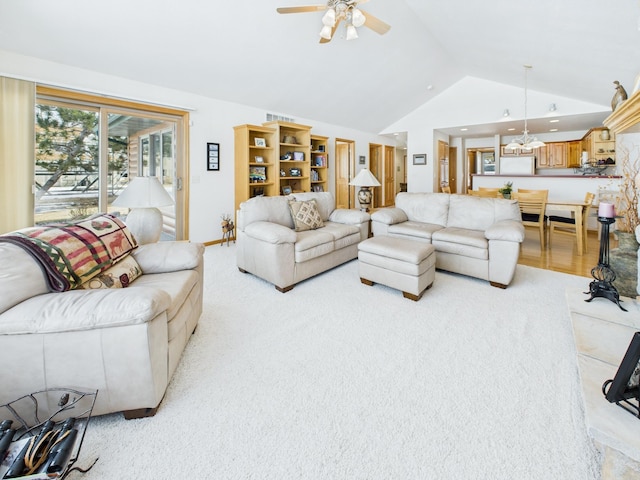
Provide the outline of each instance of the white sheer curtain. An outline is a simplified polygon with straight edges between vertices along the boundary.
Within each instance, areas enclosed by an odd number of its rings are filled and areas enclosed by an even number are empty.
[[[35,83],[0,76],[0,234],[33,225],[34,207],[34,197],[32,191],[32,186],[34,182],[35,154]]]

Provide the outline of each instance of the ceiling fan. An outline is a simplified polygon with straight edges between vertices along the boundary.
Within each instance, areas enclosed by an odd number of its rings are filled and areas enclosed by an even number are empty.
[[[388,32],[392,27],[369,13],[358,8],[359,4],[365,3],[369,0],[328,0],[326,5],[318,5],[287,7],[281,7],[277,8],[278,13],[282,14],[312,12],[327,10],[322,19],[323,25],[320,35],[320,43],[328,43],[332,38],[337,28],[341,21],[345,21],[347,31],[346,36],[347,40],[358,38],[356,27],[365,26],[382,35]]]

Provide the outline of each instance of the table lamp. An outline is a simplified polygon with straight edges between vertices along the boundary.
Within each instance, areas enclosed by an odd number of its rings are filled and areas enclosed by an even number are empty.
[[[361,207],[361,210],[367,212],[371,204],[372,198],[372,192],[369,187],[376,187],[381,185],[379,181],[376,178],[368,169],[364,168],[348,183],[351,185],[361,187],[358,193],[358,201]]]
[[[162,214],[157,207],[173,205],[174,201],[160,183],[157,177],[134,177],[120,195],[112,202],[112,206],[118,206],[127,207],[131,209],[126,218],[125,222],[139,244],[155,243],[159,240],[162,231],[163,219]]]

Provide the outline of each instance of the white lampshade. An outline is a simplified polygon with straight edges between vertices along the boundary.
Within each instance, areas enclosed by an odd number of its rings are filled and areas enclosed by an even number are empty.
[[[173,200],[160,183],[157,177],[134,177],[129,183],[122,193],[112,203],[113,206],[122,206],[132,208],[143,208],[169,206],[174,204]]]
[[[322,21],[325,26],[332,27],[335,25],[336,21],[336,14],[335,9],[331,8],[329,9],[328,9],[324,16],[323,15]]]
[[[381,185],[379,181],[376,178],[368,169],[364,168],[349,182],[350,185],[364,187],[376,187]]]
[[[326,40],[331,40],[332,36],[332,27],[326,25],[322,27],[322,28],[319,35],[323,38],[328,39]]]
[[[346,39],[347,40],[357,39],[358,37],[357,31],[355,27],[353,25],[349,25],[347,28]]]
[[[366,22],[366,18],[364,14],[359,10],[356,8],[354,8],[352,14],[352,23],[354,27],[361,27]]]
[[[112,202],[112,206],[124,206],[132,209],[125,219],[125,223],[139,244],[155,243],[160,239],[163,221],[162,214],[157,207],[173,205],[174,201],[162,186],[156,177],[134,177],[122,193]]]

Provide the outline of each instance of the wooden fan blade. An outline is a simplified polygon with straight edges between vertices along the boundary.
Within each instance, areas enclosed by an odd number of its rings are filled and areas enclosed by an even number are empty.
[[[277,12],[282,14],[297,13],[312,12],[325,10],[328,7],[325,5],[311,5],[313,6],[308,6],[286,7],[278,7]]]
[[[323,37],[320,38],[320,43],[322,44],[329,43],[333,37],[337,28],[340,23],[338,20],[332,29],[331,34],[331,38],[329,39],[327,39]]]
[[[365,16],[366,20],[364,25],[381,35],[385,34],[390,30],[391,26],[369,13],[361,9],[359,9]]]

